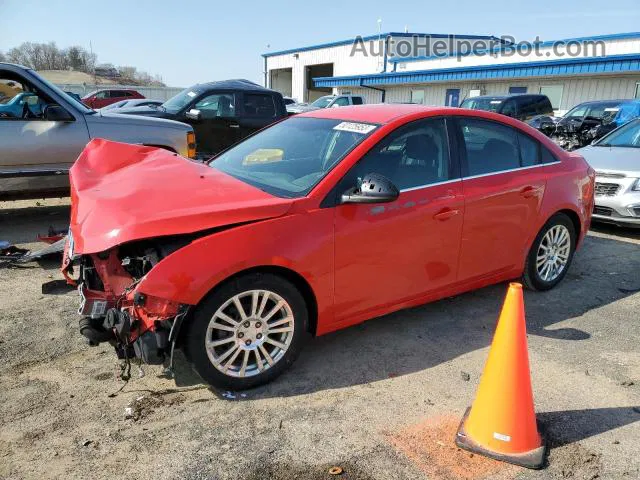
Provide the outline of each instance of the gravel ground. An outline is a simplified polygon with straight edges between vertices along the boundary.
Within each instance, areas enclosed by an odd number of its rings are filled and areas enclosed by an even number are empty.
[[[546,469],[534,473],[457,450],[452,438],[465,408],[472,402],[506,287],[502,284],[391,315],[310,341],[293,368],[272,384],[241,394],[224,395],[204,387],[179,355],[175,380],[162,377],[161,367],[134,367],[132,379],[125,385],[118,378],[119,366],[109,346],[88,347],[77,331],[76,292],[43,296],[40,284],[59,277],[56,261],[13,267],[0,265],[0,391],[0,478],[50,478],[312,479],[341,478],[357,479],[598,478],[640,478],[640,319],[640,233],[602,227],[590,233],[562,286],[548,293],[525,292],[534,393],[539,419],[544,423],[551,448]],[[68,200],[0,203],[0,238],[35,248],[34,235],[68,223]],[[341,475],[333,478],[326,472],[334,465],[344,469]],[[133,418],[124,418],[127,406]]]

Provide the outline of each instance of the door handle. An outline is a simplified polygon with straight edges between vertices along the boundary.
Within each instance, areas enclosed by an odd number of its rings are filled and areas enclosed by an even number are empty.
[[[231,123],[227,125],[231,128],[238,128],[240,127],[239,124],[235,123]]]
[[[460,213],[459,209],[454,209],[446,208],[435,214],[433,218],[440,221],[444,221],[447,220]]]
[[[521,196],[525,198],[531,198],[537,196],[539,189],[532,186],[527,186],[520,191]]]

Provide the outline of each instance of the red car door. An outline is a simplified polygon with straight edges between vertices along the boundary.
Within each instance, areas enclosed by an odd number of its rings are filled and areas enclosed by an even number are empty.
[[[522,268],[541,204],[546,184],[545,168],[540,162],[540,147],[537,141],[509,126],[494,121],[460,117],[457,122],[459,135],[465,204],[464,226],[462,233],[459,273],[459,282],[470,281]]]
[[[335,320],[339,322],[368,314],[386,306],[402,303],[452,284],[456,281],[459,246],[463,216],[462,182],[459,178],[457,163],[449,152],[449,145],[444,118],[417,121],[400,128],[386,137],[357,163],[339,184],[340,193],[357,184],[358,179],[370,173],[378,173],[390,179],[400,190],[399,198],[393,202],[376,204],[342,204],[335,207]]]

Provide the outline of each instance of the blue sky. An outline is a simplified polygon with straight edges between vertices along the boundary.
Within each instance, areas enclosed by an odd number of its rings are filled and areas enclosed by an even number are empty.
[[[602,0],[515,2],[489,0],[433,1],[422,0],[341,2],[261,1],[140,0],[99,2],[50,0],[0,0],[0,50],[5,51],[25,41],[42,42],[54,41],[61,47],[77,44],[87,47],[91,43],[100,63],[135,66],[152,74],[160,74],[169,86],[187,86],[199,82],[229,78],[245,78],[262,82],[262,53],[377,33],[377,18],[383,21],[382,31],[404,31],[405,25],[412,32],[512,35],[518,40],[533,39],[537,36],[544,40],[640,30],[640,2],[636,0],[618,0],[609,3]]]

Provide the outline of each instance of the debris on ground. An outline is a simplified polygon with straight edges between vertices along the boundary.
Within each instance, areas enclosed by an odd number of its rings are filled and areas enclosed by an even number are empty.
[[[170,407],[178,405],[184,402],[184,396],[179,393],[152,392],[148,394],[139,396],[137,397],[124,408],[124,415],[125,419],[131,419],[136,422],[150,415],[157,409],[161,407]]]
[[[329,475],[340,475],[343,473],[343,469],[341,467],[337,466],[332,466],[328,471]]]
[[[461,371],[461,376],[462,380],[466,381],[470,381],[470,374],[464,371]]]

